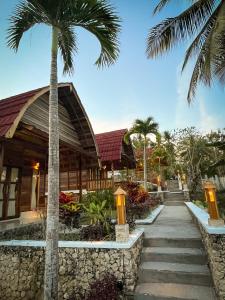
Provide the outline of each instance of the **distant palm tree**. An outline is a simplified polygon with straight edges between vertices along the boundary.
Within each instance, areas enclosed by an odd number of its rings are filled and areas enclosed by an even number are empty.
[[[225,0],[189,0],[190,6],[176,17],[167,18],[150,30],[147,43],[147,52],[148,58],[153,58],[162,54],[171,49],[182,41],[192,38],[193,40],[191,44],[187,50],[182,69],[182,72],[187,64],[193,56],[196,56],[196,60],[191,79],[187,99],[189,103],[192,101],[195,96],[197,86],[199,82],[203,82],[206,85],[210,86],[213,78],[217,78],[224,83],[225,79]],[[159,12],[167,5],[176,1],[166,0],[161,0],[154,10],[154,14]]]
[[[44,24],[50,27],[52,32],[51,65],[49,108],[49,136],[48,195],[47,221],[46,242],[45,273],[44,295],[44,299],[58,299],[58,221],[59,217],[58,208],[59,180],[59,133],[58,116],[58,93],[57,62],[58,50],[60,50],[64,64],[64,73],[71,73],[73,70],[73,55],[77,49],[77,39],[73,28],[81,27],[94,34],[100,43],[101,47],[101,52],[99,57],[96,62],[97,66],[109,65],[115,62],[118,56],[119,52],[117,35],[120,29],[120,21],[113,9],[106,1],[96,0],[23,0],[17,6],[10,20],[10,26],[8,32],[8,46],[17,51],[23,34],[35,25]]]
[[[144,140],[143,151],[144,173],[144,187],[146,191],[147,189],[147,165],[146,152],[147,140],[147,136],[150,134],[157,134],[158,128],[158,123],[154,122],[154,119],[151,117],[149,117],[145,120],[136,119],[133,125],[130,129],[125,136],[125,142],[127,142],[128,143],[130,136],[134,134],[143,136]]]

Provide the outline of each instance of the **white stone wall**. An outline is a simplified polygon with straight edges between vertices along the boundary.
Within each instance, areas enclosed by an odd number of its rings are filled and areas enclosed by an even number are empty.
[[[142,248],[142,237],[140,237],[136,243],[129,249],[109,249],[71,248],[59,248],[59,300],[70,299],[85,299],[85,294],[89,289],[90,283],[100,278],[107,272],[114,274],[118,280],[123,281],[126,292],[133,291],[136,283],[138,268],[140,261],[140,256]],[[42,300],[42,296],[44,269],[44,248],[36,247],[0,246],[0,299],[9,300],[18,300],[23,299]]]

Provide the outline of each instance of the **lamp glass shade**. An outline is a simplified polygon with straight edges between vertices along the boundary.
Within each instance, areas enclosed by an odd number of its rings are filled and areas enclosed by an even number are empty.
[[[125,196],[123,195],[117,195],[117,201],[116,199],[117,206],[125,206]]]
[[[215,202],[215,194],[213,190],[208,190],[208,197],[210,202]]]

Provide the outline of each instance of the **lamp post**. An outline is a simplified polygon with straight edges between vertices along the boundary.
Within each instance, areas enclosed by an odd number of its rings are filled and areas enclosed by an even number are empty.
[[[182,180],[182,184],[183,190],[185,201],[190,201],[190,196],[187,184],[187,178],[186,174],[183,173],[181,178]]]
[[[126,208],[125,204],[126,200],[126,192],[120,187],[119,187],[114,194],[116,196],[116,200],[117,218],[117,224],[115,225],[116,237],[116,241],[119,242],[126,242],[129,238],[129,226],[126,222]]]
[[[183,190],[186,191],[188,190],[187,183],[186,173],[185,175],[183,172],[182,176],[182,180]]]
[[[162,192],[161,183],[161,177],[159,174],[157,177],[157,188],[158,192]]]
[[[205,191],[205,197],[208,204],[208,212],[210,217],[208,220],[208,224],[211,226],[223,226],[225,221],[220,218],[217,204],[216,193],[216,188],[214,184],[210,181],[206,181],[203,186]]]
[[[178,178],[179,190],[182,190],[182,184],[181,177],[179,171],[180,170],[177,171],[178,175],[177,174]]]

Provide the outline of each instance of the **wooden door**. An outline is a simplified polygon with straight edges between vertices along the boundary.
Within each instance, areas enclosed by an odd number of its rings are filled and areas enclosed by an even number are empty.
[[[22,212],[31,210],[31,203],[32,187],[32,183],[33,169],[31,168],[23,168],[22,175],[21,191],[20,204],[20,211]]]
[[[1,175],[0,186],[0,217],[3,219],[7,219],[14,218],[19,216],[19,206],[20,186],[20,181],[21,177],[20,173],[21,173],[19,168],[9,167],[5,166]]]

